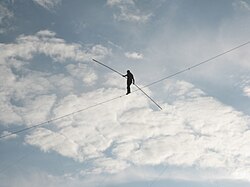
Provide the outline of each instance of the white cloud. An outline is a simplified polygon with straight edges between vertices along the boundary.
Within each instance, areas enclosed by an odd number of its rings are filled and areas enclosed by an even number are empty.
[[[1,112],[0,115],[0,120],[2,124],[13,124],[20,123],[21,121],[21,115],[20,117],[16,111],[15,112],[15,108],[10,102],[10,98],[2,93],[1,94],[2,96],[0,100],[0,110],[4,112]]]
[[[70,74],[74,77],[76,77],[76,78],[81,80],[81,81],[87,85],[93,85],[97,79],[97,76],[92,69],[88,68],[87,65],[81,64],[76,65],[74,64],[70,64],[66,66],[66,68]]]
[[[114,174],[122,171],[128,167],[130,165],[123,160],[119,160],[110,158],[98,158],[100,159],[96,159],[93,164],[95,165],[95,167],[90,169],[90,170],[86,172],[88,173],[94,174],[107,173],[105,172],[109,173]]]
[[[89,110],[78,115],[72,116],[65,121],[59,122],[55,124],[60,130],[58,131],[70,139],[63,139],[65,146],[59,146],[63,142],[52,141],[54,135],[43,136],[39,136],[40,132],[35,132],[28,136],[30,145],[35,143],[43,149],[52,149],[61,154],[83,162],[91,160],[92,167],[88,170],[87,174],[95,174],[103,172],[114,173],[120,172],[135,166],[154,166],[162,164],[166,164],[174,167],[187,168],[191,168],[194,166],[203,170],[229,170],[228,178],[239,178],[238,171],[240,170],[245,179],[249,178],[247,164],[250,160],[250,152],[248,147],[250,146],[248,126],[250,122],[250,118],[228,106],[224,105],[213,98],[208,96],[203,92],[190,83],[182,81],[169,82],[171,89],[170,94],[177,99],[171,104],[162,104],[164,111],[152,111],[149,107],[148,101],[144,96],[139,93],[135,93],[112,102]],[[73,95],[64,98],[54,110],[55,116],[60,116],[94,104],[116,96],[124,92],[121,89],[113,88],[101,89],[91,92],[85,93],[79,96]],[[71,151],[70,142],[75,142],[77,146],[77,152]],[[39,143],[39,141],[43,142],[46,140],[51,142],[50,148]],[[189,171],[181,177],[189,176]],[[65,150],[72,153],[64,154]]]
[[[1,86],[0,98],[1,108],[0,120],[2,125],[15,124],[22,125],[23,123],[27,124],[38,123],[49,118],[50,110],[54,106],[55,102],[60,100],[64,96],[70,93],[76,93],[85,87],[94,84],[97,79],[97,75],[93,69],[83,63],[88,62],[93,58],[101,59],[112,52],[101,45],[84,46],[73,43],[68,43],[60,38],[56,37],[56,33],[48,30],[42,30],[33,35],[26,36],[22,35],[18,37],[15,43],[4,44],[0,44],[0,48],[1,52],[0,57],[0,70],[1,76],[0,80]],[[48,61],[40,61],[35,60],[35,57],[41,57],[38,55],[43,55],[47,57]],[[78,67],[85,67],[82,69],[78,69]],[[78,66],[74,64],[78,62]]]
[[[143,59],[143,54],[135,52],[126,52],[125,55],[127,58],[139,60]]]
[[[135,96],[130,96],[125,103],[121,100],[117,100],[111,105],[102,106],[95,108],[86,113],[84,112],[80,115],[70,116],[73,117],[65,121],[59,122],[52,126],[58,126],[60,134],[63,134],[78,145],[77,153],[76,155],[72,154],[68,156],[74,159],[79,160],[83,159],[83,161],[87,160],[91,158],[105,158],[104,151],[109,148],[112,142],[112,137],[108,136],[113,134],[111,129],[115,127],[119,124],[117,117],[122,111],[126,110],[131,107],[139,107],[143,105],[143,103],[147,102],[144,97],[139,97],[135,103],[134,100]],[[54,112],[55,117],[64,115],[81,109],[92,105],[96,103],[104,101],[113,97],[118,94],[125,93],[121,90],[117,89],[113,88],[114,89],[108,89],[106,90],[100,89],[93,92],[85,93],[79,96],[75,95],[70,95],[66,97],[55,107]],[[54,134],[47,134],[46,137],[41,130],[30,135],[27,137],[28,143],[37,145],[47,150],[48,146],[43,144],[45,142],[49,139],[53,138]],[[58,149],[63,149],[57,152],[64,152],[64,150],[69,150],[66,144],[62,147],[58,147],[57,141],[48,141],[51,142],[49,146]],[[105,133],[101,132],[103,131],[108,131]],[[45,139],[40,141],[39,139]]]
[[[52,31],[48,30],[40,30],[42,31],[38,31],[36,34],[37,36],[46,37],[55,37],[56,35],[56,33]]]
[[[119,75],[116,73],[110,73],[106,75],[104,81],[104,83],[102,84],[109,86],[109,87],[113,87],[117,88],[124,89],[126,85],[126,82],[122,79],[121,79],[120,75]]]
[[[206,94],[201,90],[194,87],[195,86],[185,81],[178,81],[176,82],[168,81],[165,88],[165,91],[171,94],[176,96],[180,99],[191,98],[195,98],[201,96]]]
[[[160,90],[160,95],[165,95],[173,98],[170,103],[162,103],[164,110],[160,112],[150,109],[150,105],[143,95],[137,93],[91,109],[77,115],[73,115],[51,125],[54,131],[41,128],[34,131],[27,136],[25,140],[29,144],[37,146],[46,152],[54,151],[61,155],[82,163],[90,162],[91,167],[86,171],[89,176],[92,172],[95,177],[100,172],[115,173],[125,172],[136,167],[147,167],[156,166],[177,167],[177,173],[184,168],[184,172],[181,177],[187,178],[194,167],[203,170],[213,170],[219,178],[220,170],[229,170],[228,174],[222,177],[231,179],[238,178],[249,179],[249,134],[248,130],[249,122],[249,117],[209,96],[197,87],[185,81],[170,81],[167,88],[167,92]],[[113,87],[106,89],[102,88],[92,91],[90,86],[86,92],[81,85],[93,85],[98,78],[93,69],[80,63],[89,61],[92,57],[101,58],[111,53],[108,49],[100,45],[89,47],[83,47],[79,44],[69,43],[62,39],[57,37],[56,33],[45,30],[31,36],[20,36],[16,43],[0,44],[1,55],[0,80],[4,90],[1,94],[1,123],[17,123],[23,120],[28,122],[44,120],[50,115],[55,117],[70,113],[125,93],[125,84],[113,75],[107,76],[105,82]],[[191,35],[175,32],[170,28],[180,28],[167,25],[167,29],[158,28],[162,34],[156,33],[163,45],[156,43],[151,47],[160,46],[154,50],[146,49],[156,55],[149,68],[159,68],[166,67],[172,70],[181,69],[187,65],[199,62],[209,56],[234,46],[230,41],[226,44],[215,39],[206,39],[214,42],[213,44],[196,36],[194,31]],[[117,10],[114,17],[118,20],[137,22],[144,22],[148,21],[147,15],[137,8],[134,1],[109,0],[108,4]],[[224,59],[228,66],[222,65],[223,70],[228,68],[232,61],[244,67],[249,67],[249,53],[247,48]],[[47,57],[51,63],[46,72],[35,69],[35,57],[41,54]],[[221,78],[211,68],[218,69],[216,64],[199,70],[201,75]],[[167,51],[172,37],[176,35],[180,36],[176,46]],[[220,30],[223,36],[232,30],[225,27]],[[199,26],[199,32],[203,39],[208,36],[202,32]],[[243,90],[247,96],[248,88],[246,84]],[[76,87],[81,87],[81,92],[76,92]],[[237,29],[245,27],[235,27],[235,24],[228,24]],[[220,41],[229,41],[223,37]],[[150,69],[150,72],[161,72]],[[164,54],[158,56],[160,50]],[[54,71],[55,65],[59,68]],[[221,74],[220,68],[216,71]],[[156,63],[161,62],[161,67]],[[78,80],[85,84],[79,84]],[[168,176],[163,174],[162,178]],[[145,76],[149,75],[145,71]],[[46,108],[38,107],[42,105]],[[78,67],[83,69],[81,72]]]
[[[28,60],[32,58],[36,54],[43,54],[54,59],[55,61],[64,62],[68,59],[70,59],[81,62],[88,61],[92,59],[90,58],[95,58],[99,59],[111,53],[111,51],[101,45],[95,45],[89,48],[84,48],[79,44],[68,44],[62,39],[55,37],[55,33],[47,30],[43,30],[34,35],[26,36],[21,36],[17,38],[17,43],[11,44],[1,44],[0,47],[3,52],[0,57],[1,59],[14,57],[23,59]]]
[[[64,156],[76,158],[74,159],[81,161],[82,159],[80,154],[78,154],[78,145],[74,142],[69,139],[63,134],[59,132],[54,132],[50,130],[42,128],[40,128],[30,135],[26,137],[26,142],[32,145],[34,145],[40,147],[43,151],[47,152],[51,150],[53,150]],[[67,149],[63,148],[66,147],[67,147]]]
[[[114,14],[114,18],[119,21],[125,21],[132,22],[143,23],[147,22],[152,15],[151,13],[145,13],[141,11],[141,10],[137,8],[135,2],[132,0],[127,0],[123,1],[117,0],[108,0],[107,3],[109,6],[118,8],[118,10],[119,10],[117,14]]]
[[[244,87],[243,91],[245,96],[246,96],[250,97],[250,86],[245,86],[247,87]]]
[[[94,45],[91,47],[84,48],[79,44],[68,44],[62,39],[55,37],[56,33],[46,30],[42,30],[44,31],[39,31],[36,35],[24,36],[23,35],[17,38],[17,44],[4,44],[0,45],[0,47],[4,52],[4,54],[1,54],[1,58],[17,57],[29,60],[33,57],[33,54],[44,54],[49,57],[53,58],[56,61],[64,62],[68,59],[70,59],[81,62],[91,60],[91,58],[95,58],[100,59],[107,55],[108,55],[112,52],[101,45]]]
[[[14,107],[16,108],[15,110],[23,119],[27,126],[28,125],[33,125],[37,123],[46,121],[50,116],[50,110],[54,104],[57,98],[55,95],[43,95],[39,96],[39,95],[34,98],[35,99],[29,100],[25,100],[23,104],[25,106],[23,107]]]
[[[33,0],[33,1],[44,8],[48,10],[54,10],[57,6],[61,4],[62,1],[60,0]]]
[[[62,94],[63,93],[68,94],[66,93],[70,93],[74,91],[74,80],[73,78],[69,76],[65,76],[65,74],[61,74],[63,73],[60,74],[52,75],[48,78],[49,83],[53,86],[53,89],[56,93],[56,91]]]
[[[91,48],[90,53],[91,54],[93,58],[99,59],[105,57],[103,56],[110,55],[112,53],[111,49],[109,49],[101,45],[95,45]]]

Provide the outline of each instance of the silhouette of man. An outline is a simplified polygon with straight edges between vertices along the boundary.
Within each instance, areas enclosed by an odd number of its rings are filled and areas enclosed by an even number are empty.
[[[123,75],[123,77],[127,77],[127,91],[126,95],[127,95],[132,92],[130,90],[130,86],[133,82],[134,85],[135,82],[133,74],[129,71],[131,70],[127,70],[127,74],[125,75]]]

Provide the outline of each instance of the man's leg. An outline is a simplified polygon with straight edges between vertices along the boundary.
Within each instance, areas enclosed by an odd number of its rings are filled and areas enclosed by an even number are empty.
[[[132,84],[127,84],[127,94],[131,93],[130,86]]]
[[[127,93],[125,94],[129,94],[130,92],[130,87],[131,86],[127,85]]]

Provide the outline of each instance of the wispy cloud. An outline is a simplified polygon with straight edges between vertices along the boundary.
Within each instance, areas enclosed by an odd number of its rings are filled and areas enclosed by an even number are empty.
[[[116,13],[114,14],[114,18],[119,21],[123,21],[134,22],[143,23],[147,22],[152,15],[151,13],[147,13],[143,12],[139,9],[137,7],[134,1],[135,0],[127,0],[123,1],[119,0],[107,0],[107,5],[114,7],[118,9],[118,13]]]
[[[6,7],[1,4],[0,5],[0,23],[1,25],[4,21],[4,19],[8,19],[13,17],[14,16],[13,12],[12,12]]]
[[[250,5],[247,1],[241,0],[239,1],[235,1],[233,4],[234,8],[247,11],[250,11]]]
[[[33,0],[34,2],[46,9],[51,11],[53,10],[61,4],[62,0]]]
[[[242,90],[242,95],[249,97],[250,97],[250,78],[248,74],[246,75],[242,75],[240,79],[241,79],[240,81],[235,84],[235,87],[240,89],[241,92]]]
[[[18,136],[15,134],[11,134],[11,133],[7,131],[3,131],[1,135],[1,136],[5,136],[7,137],[3,138],[3,140],[7,140],[16,138]]]
[[[11,11],[5,6],[0,3],[0,28],[1,26],[0,30],[0,34],[5,33],[10,29],[12,29],[12,27],[10,21],[14,16],[14,13]]]
[[[126,1],[118,0],[107,0],[107,4],[111,6],[116,6],[117,4],[117,6],[121,4],[129,4],[134,5],[134,1],[132,0],[124,0]]]

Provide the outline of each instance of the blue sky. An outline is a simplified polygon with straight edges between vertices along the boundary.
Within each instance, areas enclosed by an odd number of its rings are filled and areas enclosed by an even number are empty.
[[[191,187],[244,187],[250,185],[250,140],[250,110],[249,106],[250,88],[250,64],[249,45],[245,45],[208,63],[144,89],[164,109],[160,111],[141,92],[134,92],[129,95],[47,124],[38,128],[0,139],[0,186],[5,187],[47,186],[76,187],[84,186],[93,187],[101,186],[108,187],[148,186]],[[93,57],[125,74],[128,68],[133,73],[139,86],[146,85],[224,52],[249,41],[250,21],[250,0],[244,0],[102,0],[1,0],[0,8],[0,135],[4,136],[15,130],[26,128],[85,108],[122,95],[126,94],[126,80],[115,73],[93,62]]]

